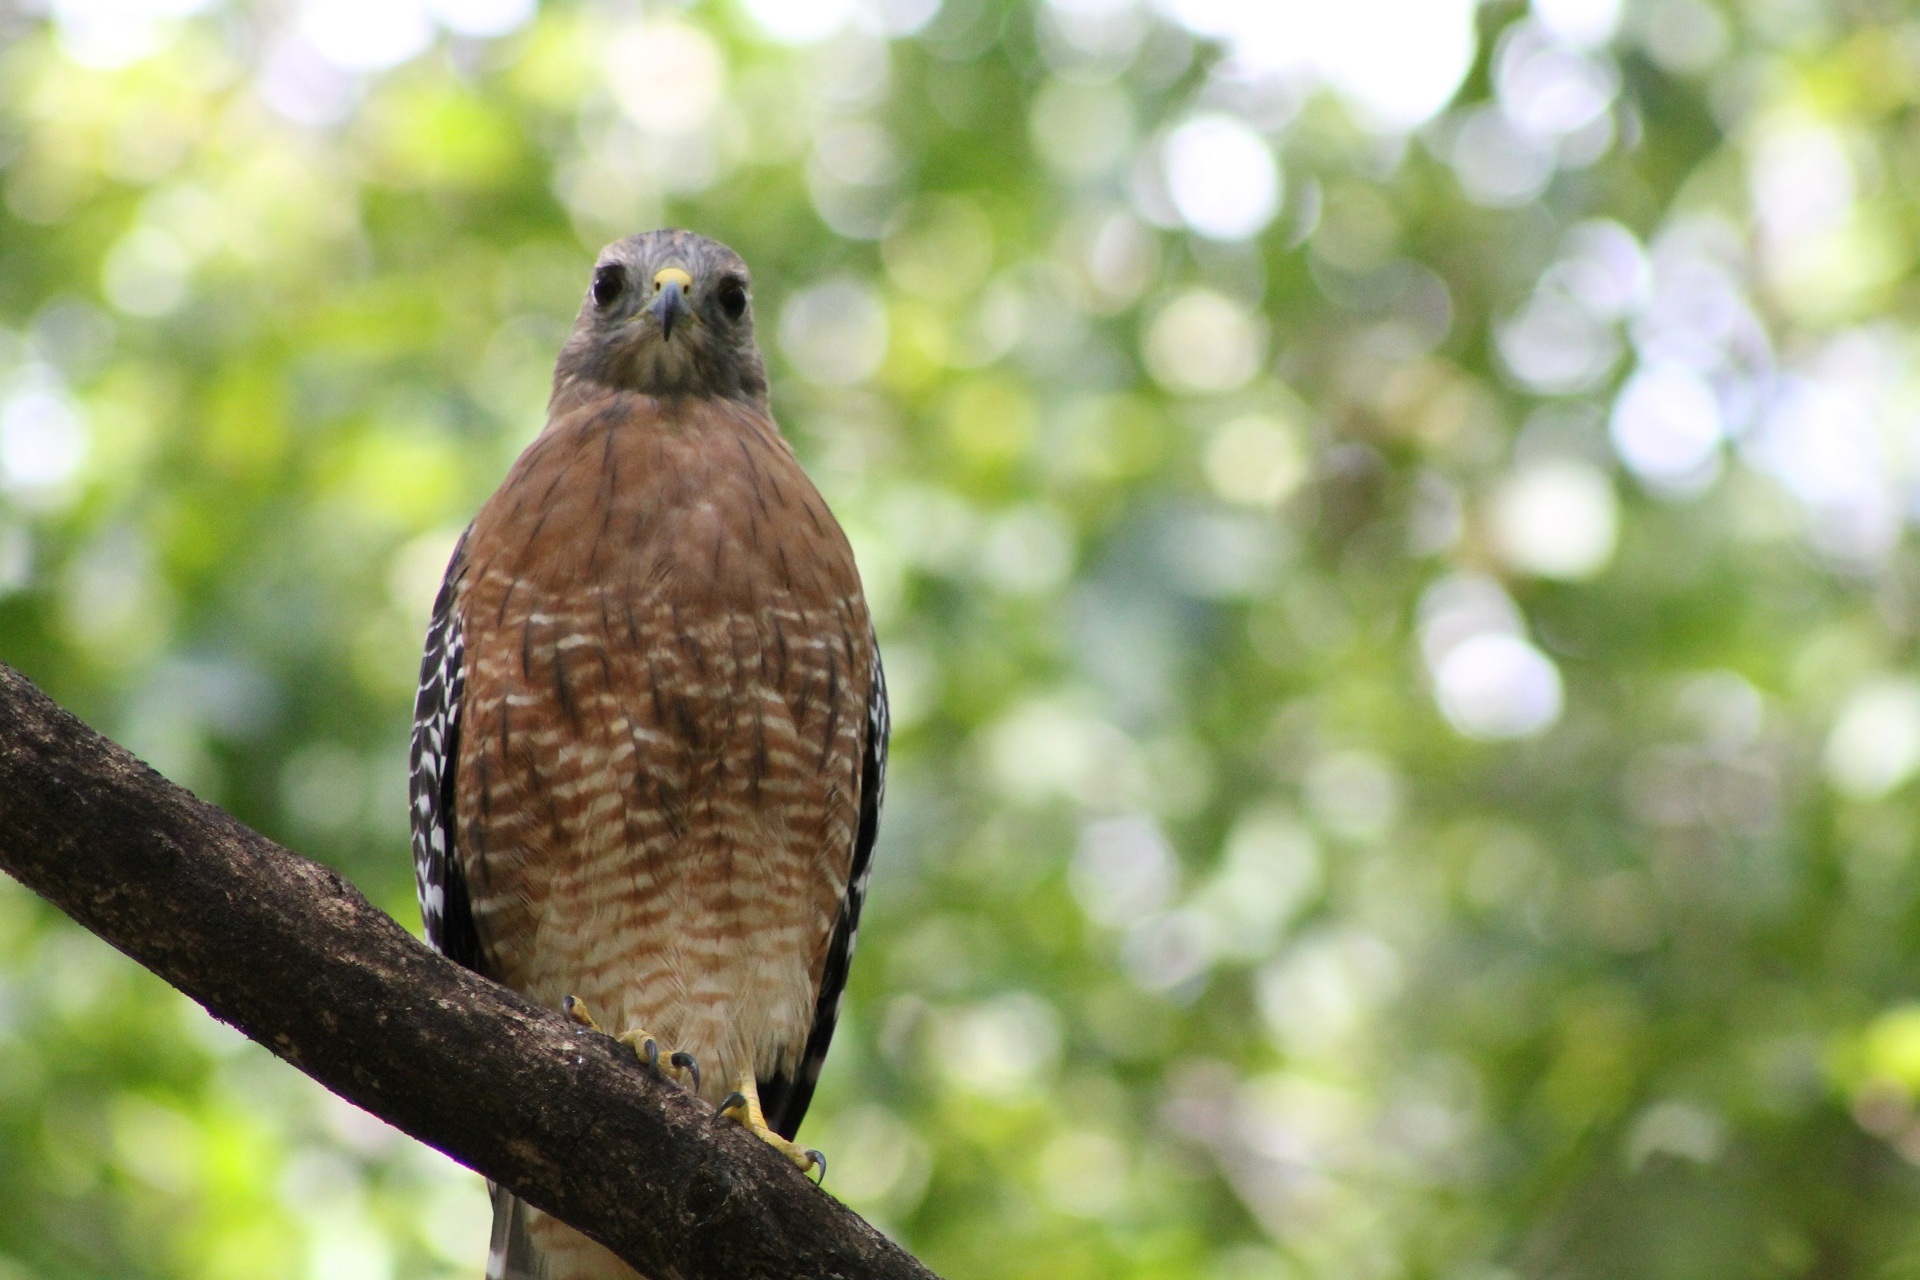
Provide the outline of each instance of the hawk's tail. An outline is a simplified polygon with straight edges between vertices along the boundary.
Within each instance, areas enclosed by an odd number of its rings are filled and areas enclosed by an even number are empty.
[[[493,1209],[493,1221],[485,1280],[549,1280],[549,1270],[544,1254],[533,1242],[528,1229],[528,1206],[505,1187],[498,1184],[488,1183]]]
[[[489,1183],[494,1215],[485,1280],[643,1280],[639,1275],[604,1247],[513,1195],[506,1187]]]

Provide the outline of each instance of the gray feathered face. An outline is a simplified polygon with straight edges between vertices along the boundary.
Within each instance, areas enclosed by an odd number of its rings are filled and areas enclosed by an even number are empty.
[[[614,242],[601,252],[582,306],[556,369],[556,392],[569,381],[582,379],[657,396],[714,396],[764,403],[767,379],[753,336],[749,273],[743,260],[727,246],[685,230],[657,230]]]

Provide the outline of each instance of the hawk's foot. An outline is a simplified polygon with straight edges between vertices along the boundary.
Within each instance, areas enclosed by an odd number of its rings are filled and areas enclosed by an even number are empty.
[[[661,1050],[658,1038],[643,1029],[632,1029],[613,1037],[630,1048],[657,1075],[664,1074],[661,1063]],[[698,1095],[701,1082],[700,1072],[694,1056],[684,1051],[675,1051],[667,1055],[668,1065],[678,1074],[684,1074],[691,1082],[692,1091]],[[584,1002],[577,997],[570,995],[563,998],[563,1011],[574,1022],[596,1032],[607,1034],[592,1017]]]
[[[722,1118],[734,1120],[772,1146],[804,1173],[818,1167],[824,1182],[826,1158],[816,1150],[800,1148],[771,1129],[766,1122],[757,1091],[757,1083],[753,1072],[750,1068],[741,1074],[735,1091],[722,1101],[717,1113]]]

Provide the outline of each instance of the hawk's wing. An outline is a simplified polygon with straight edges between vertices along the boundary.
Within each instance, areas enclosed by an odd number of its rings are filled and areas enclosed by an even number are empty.
[[[847,889],[836,918],[808,1040],[795,1079],[782,1074],[756,1082],[769,1127],[791,1141],[810,1105],[837,1021],[871,871],[871,863],[883,799],[890,724],[885,680],[877,646],[873,646],[873,682],[869,702],[860,787],[859,816]]]
[[[480,951],[467,889],[454,844],[455,788],[464,675],[464,645],[454,598],[464,566],[464,533],[452,556],[435,603],[423,654],[410,753],[410,819],[417,891],[427,940],[437,951],[470,968],[481,969]]]

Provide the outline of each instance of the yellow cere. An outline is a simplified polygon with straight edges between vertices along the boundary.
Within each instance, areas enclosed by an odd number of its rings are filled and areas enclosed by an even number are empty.
[[[663,289],[669,282],[678,283],[683,290],[690,290],[692,283],[690,275],[685,271],[679,268],[668,267],[657,272],[653,279],[656,289]]]

